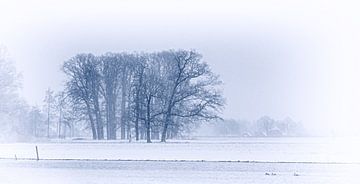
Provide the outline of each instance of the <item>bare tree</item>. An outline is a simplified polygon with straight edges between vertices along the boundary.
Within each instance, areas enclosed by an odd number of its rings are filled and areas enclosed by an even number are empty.
[[[45,106],[47,117],[47,137],[50,138],[50,127],[51,119],[53,115],[55,107],[55,102],[54,91],[49,88],[48,88],[45,94],[45,96],[44,100]]]
[[[150,143],[151,141],[151,129],[153,121],[160,115],[163,114],[162,105],[160,101],[164,91],[164,85],[163,81],[160,77],[159,73],[160,73],[157,63],[152,60],[150,60],[146,69],[145,68],[144,76],[143,89],[144,105],[146,110],[146,114],[143,118],[144,122],[145,120],[146,136],[147,142]]]
[[[123,67],[120,62],[121,58],[120,54],[107,53],[99,58],[102,63],[102,73],[103,85],[102,89],[105,102],[106,124],[107,139],[116,139],[116,129],[117,131],[116,122],[117,102],[118,92],[119,94],[120,78],[121,72]]]
[[[167,100],[165,110],[165,114],[161,139],[162,143],[166,141],[168,128],[171,123],[174,116],[186,118],[196,118],[199,120],[204,120],[218,118],[217,114],[221,109],[224,103],[224,101],[220,93],[215,87],[222,83],[218,79],[211,71],[209,67],[205,62],[201,61],[201,55],[194,51],[179,50],[177,51],[167,51],[158,54],[163,60],[168,61],[168,79],[167,83],[168,89]]]
[[[63,69],[69,78],[67,85],[67,94],[72,100],[74,105],[85,108],[91,127],[94,139],[103,139],[103,132],[102,113],[105,113],[107,139],[116,139],[117,129],[120,128],[120,139],[130,138],[134,127],[137,141],[143,136],[151,143],[151,137],[158,138],[161,130],[161,141],[165,142],[166,138],[170,135],[172,137],[179,135],[181,131],[185,131],[198,122],[215,118],[219,118],[217,114],[221,111],[224,101],[218,88],[221,83],[217,76],[212,73],[209,66],[201,60],[201,55],[194,51],[179,50],[175,52],[171,50],[157,53],[130,54],[126,53],[108,53],[98,57],[91,54],[79,54],[64,63]],[[121,120],[118,127],[117,120]]]
[[[33,106],[35,107],[31,107],[29,114],[30,120],[31,126],[32,124],[32,130],[31,128],[34,137],[37,137],[41,135],[40,132],[39,128],[40,128],[43,121],[43,115],[39,107]]]
[[[100,104],[100,84],[99,63],[95,56],[91,54],[79,54],[64,63],[63,70],[69,78],[69,80],[66,85],[67,85],[67,90],[68,96],[72,98],[73,104],[81,103],[85,106],[93,135],[93,139],[104,139],[103,128],[103,124],[101,115]]]
[[[139,123],[141,115],[141,107],[142,91],[144,83],[144,76],[146,65],[145,60],[147,59],[143,56],[139,56],[139,60],[136,62],[135,66],[134,82],[133,82],[135,98],[134,99],[134,106],[135,122],[134,120],[135,133],[136,141],[140,140],[139,139]]]

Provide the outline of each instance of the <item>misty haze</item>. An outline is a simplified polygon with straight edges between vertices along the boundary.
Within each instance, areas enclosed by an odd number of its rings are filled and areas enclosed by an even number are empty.
[[[359,183],[358,173],[360,169],[360,65],[358,52],[360,48],[359,2],[349,0],[341,1],[271,1],[199,0],[195,1],[183,0],[85,1],[5,0],[0,3],[0,184],[115,184],[216,183],[220,184],[245,183],[330,183]]]

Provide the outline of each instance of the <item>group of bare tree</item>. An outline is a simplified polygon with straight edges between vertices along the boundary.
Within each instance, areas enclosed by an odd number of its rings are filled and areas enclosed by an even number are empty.
[[[263,116],[258,119],[251,121],[242,119],[242,120],[227,119],[223,120],[216,120],[207,124],[203,124],[201,128],[199,128],[199,134],[209,136],[233,136],[256,137],[279,137],[286,136],[290,137],[297,136],[304,136],[309,135],[306,131],[301,122],[298,122],[289,117],[282,119],[277,120],[272,118],[268,116]]]
[[[79,116],[78,111],[74,111],[70,102],[64,91],[55,92],[50,88],[46,90],[45,94],[43,107],[41,109],[39,108],[33,107],[32,119],[35,131],[38,133],[34,133],[35,137],[44,137],[51,138],[58,137],[56,138],[75,137],[76,129],[78,128],[82,129],[80,122],[83,120]],[[77,134],[78,136],[81,134]]]
[[[74,111],[87,122],[91,130],[93,139],[106,139],[111,140],[119,138],[132,140],[132,134],[136,140],[145,139],[149,142],[153,139],[160,139],[164,143],[166,139],[179,136],[202,121],[219,118],[218,114],[224,103],[219,86],[221,82],[217,75],[213,74],[208,64],[203,61],[201,56],[198,52],[191,50],[171,50],[162,52],[144,53],[109,53],[99,56],[91,54],[79,54],[64,62],[62,69],[67,77],[64,95]]]
[[[134,139],[138,140],[143,139],[150,143],[152,139],[161,139],[164,143],[167,138],[173,138],[181,136],[190,131],[200,122],[218,118],[218,114],[224,103],[219,87],[221,83],[217,76],[212,73],[209,66],[203,61],[201,55],[195,51],[179,50],[173,50],[149,53],[109,53],[99,56],[91,54],[79,54],[64,62],[62,69],[67,76],[65,90],[57,92],[48,89],[45,93],[44,103],[42,107],[30,106],[18,96],[17,90],[20,86],[19,75],[4,49],[0,49],[0,119],[3,127],[0,138],[9,140],[9,136],[16,140],[27,140],[31,137],[38,138],[50,138],[81,137],[86,136],[90,131],[93,139]]]

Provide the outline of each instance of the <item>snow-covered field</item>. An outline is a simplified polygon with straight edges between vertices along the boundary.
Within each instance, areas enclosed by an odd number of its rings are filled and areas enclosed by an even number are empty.
[[[329,138],[203,138],[198,140],[178,141],[170,141],[166,143],[152,143],[154,144],[118,142],[66,141],[46,143],[26,143],[0,144],[0,173],[1,183],[7,184],[32,183],[90,184],[145,183],[360,183],[358,176],[360,169],[360,162],[359,139]],[[35,145],[39,148],[40,161],[30,160],[36,158]],[[19,159],[15,161],[15,155]]]
[[[144,143],[132,143],[116,141],[109,142],[101,141],[54,141],[50,143],[22,143],[0,144],[0,158],[15,158],[15,154],[19,159],[28,158],[36,158],[35,147],[37,144],[39,151],[40,159],[86,159],[129,160],[160,160],[223,161],[254,161],[277,162],[325,162],[348,163],[360,162],[360,149],[356,149],[360,143],[360,139],[328,138],[202,138],[197,140],[170,141],[166,144],[162,143],[154,143],[150,144]]]

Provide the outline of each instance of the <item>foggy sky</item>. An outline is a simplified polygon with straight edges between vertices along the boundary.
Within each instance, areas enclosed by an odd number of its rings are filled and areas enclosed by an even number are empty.
[[[114,52],[129,51],[157,51],[167,49],[195,49],[202,53],[205,59],[211,66],[214,72],[220,75],[225,84],[223,88],[227,103],[223,116],[227,118],[254,120],[266,114],[279,120],[288,116],[317,130],[325,126],[332,130],[342,132],[351,130],[359,132],[360,77],[359,69],[360,17],[355,1],[305,1],[294,2],[282,1],[253,1],[245,2],[229,1],[153,0],[125,0],[120,3],[116,1],[0,1],[0,44],[6,46],[18,69],[23,74],[23,87],[21,91],[22,96],[32,105],[41,105],[47,88],[61,89],[65,78],[60,70],[62,62],[78,53],[89,52],[100,54],[110,51]]]

